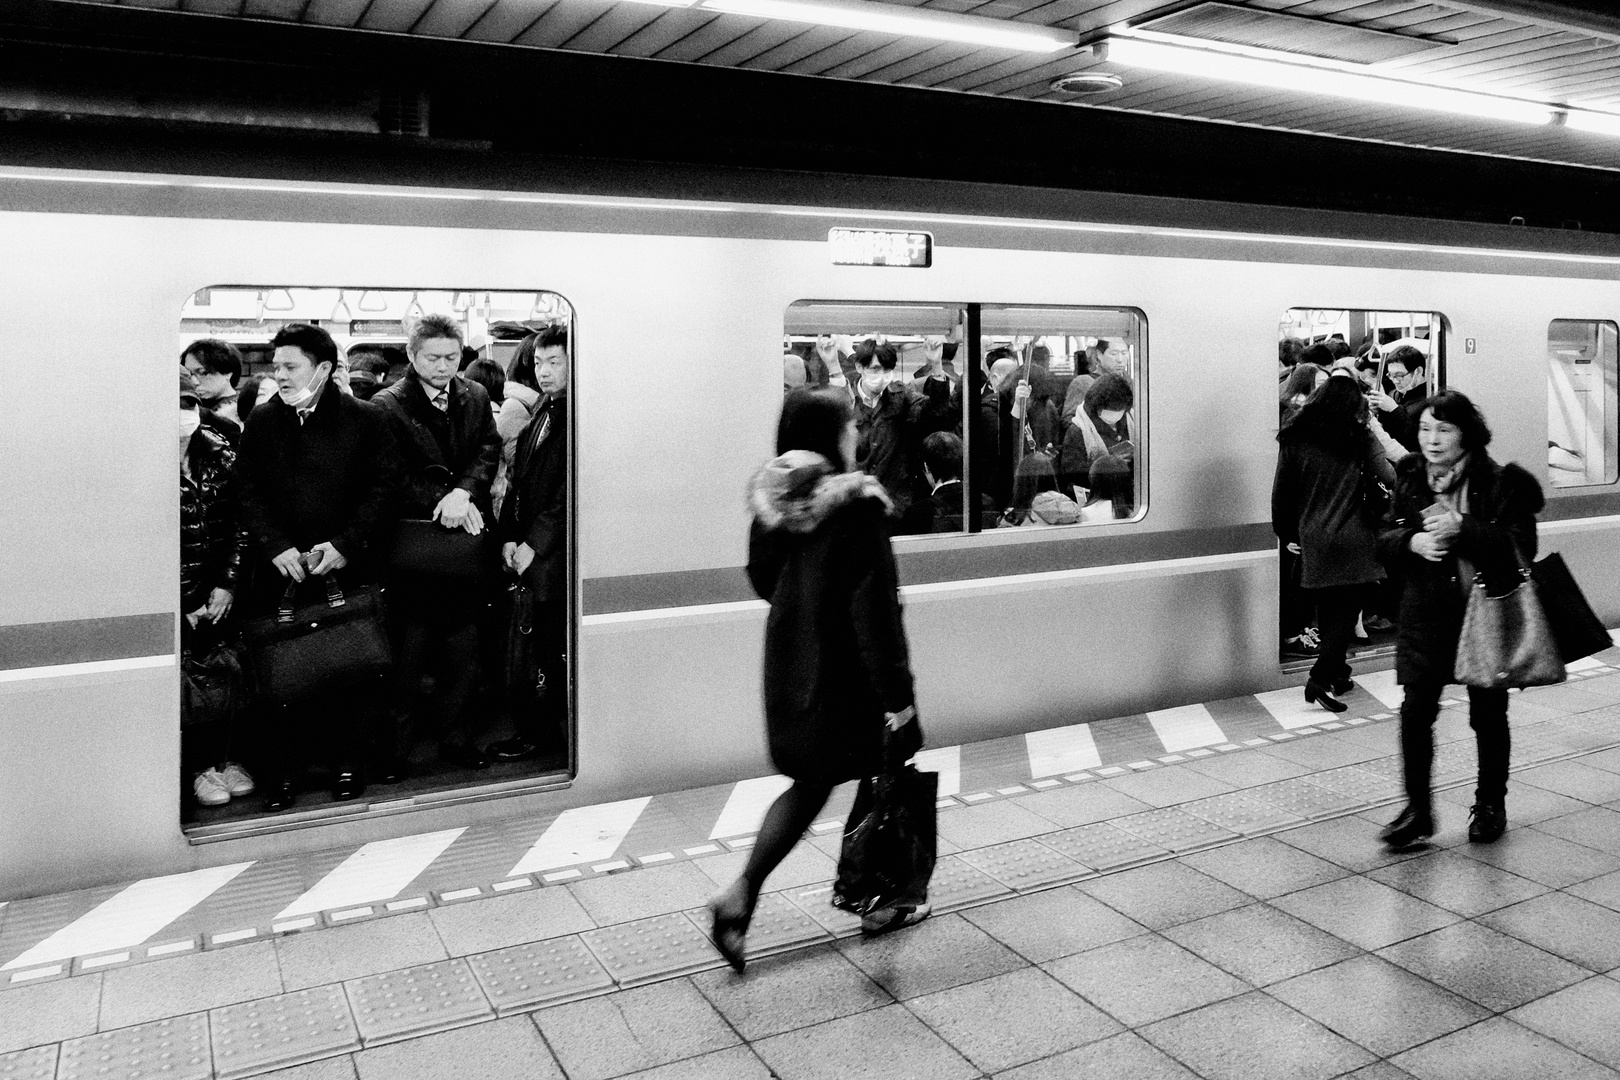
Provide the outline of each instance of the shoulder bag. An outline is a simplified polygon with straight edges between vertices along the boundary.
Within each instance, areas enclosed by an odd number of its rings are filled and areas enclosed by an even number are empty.
[[[384,624],[381,598],[374,585],[343,592],[334,571],[321,578],[309,577],[303,587],[289,581],[276,614],[246,622],[243,634],[249,649],[249,662],[257,692],[273,704],[288,704],[309,699],[335,687],[387,672],[393,659]],[[300,591],[307,595],[317,587],[325,594],[319,599],[299,604]]]
[[[1513,547],[1518,579],[1513,588],[1503,595],[1491,597],[1482,576],[1470,562],[1458,558],[1459,575],[1467,588],[1467,600],[1457,648],[1453,675],[1458,682],[1471,687],[1485,689],[1519,688],[1560,683],[1567,677],[1563,660],[1538,596],[1532,573],[1525,565],[1515,543]]]

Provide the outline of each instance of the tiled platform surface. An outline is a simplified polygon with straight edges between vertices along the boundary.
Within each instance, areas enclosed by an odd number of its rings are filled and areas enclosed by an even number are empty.
[[[1432,851],[1391,857],[1375,841],[1399,785],[1394,722],[1365,708],[1329,730],[1312,724],[1127,763],[1111,774],[1030,778],[942,802],[935,919],[889,938],[861,941],[851,918],[826,905],[839,831],[830,815],[770,881],[749,945],[755,958],[742,980],[718,966],[698,908],[747,856],[727,849],[548,884],[538,872],[520,886],[390,908],[397,899],[286,917],[302,927],[224,942],[167,928],[152,940],[188,948],[88,965],[85,956],[0,991],[0,1078],[278,1075],[290,1080],[348,1077],[697,1077],[1244,1077],[1620,1077],[1620,678],[1607,663],[1585,666],[1578,681],[1514,696],[1515,762],[1508,837],[1493,847],[1469,846],[1464,837],[1474,756],[1464,710],[1448,706],[1438,727],[1442,833]],[[0,938],[20,931],[0,907]]]

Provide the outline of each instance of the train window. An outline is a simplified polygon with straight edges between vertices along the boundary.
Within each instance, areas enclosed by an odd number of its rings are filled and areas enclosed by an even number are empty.
[[[1137,517],[1143,511],[1145,318],[1135,309],[1027,306],[968,303],[876,303],[803,301],[790,306],[785,318],[784,393],[802,387],[836,389],[851,396],[861,434],[856,465],[881,479],[897,505],[897,535],[978,531],[993,528],[1096,524]]]
[[[376,799],[390,804],[449,789],[498,784],[503,793],[571,769],[573,734],[568,648],[573,623],[569,413],[573,312],[565,299],[551,292],[209,287],[185,302],[180,322],[180,595],[183,683],[181,719],[185,826],[193,835],[229,834],[241,821],[292,810],[289,820],[364,812]],[[509,639],[534,643],[509,657]],[[508,634],[520,616],[528,632]]]
[[[1614,321],[1556,320],[1550,323],[1548,342],[1548,462],[1550,483],[1557,489],[1612,484],[1620,477],[1620,412],[1617,408],[1617,327]]]

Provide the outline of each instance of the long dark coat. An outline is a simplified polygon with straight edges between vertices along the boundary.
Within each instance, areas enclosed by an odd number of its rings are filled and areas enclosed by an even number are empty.
[[[1384,579],[1385,574],[1376,552],[1376,523],[1365,514],[1363,470],[1375,472],[1385,483],[1394,478],[1378,444],[1370,441],[1359,457],[1339,454],[1312,442],[1296,439],[1280,443],[1272,496],[1273,531],[1285,543],[1298,543],[1302,550],[1301,588],[1312,589],[1369,583]]]
[[[1403,685],[1427,681],[1451,682],[1465,603],[1465,589],[1459,578],[1457,556],[1463,556],[1484,576],[1488,588],[1494,595],[1512,587],[1518,577],[1513,542],[1527,565],[1537,554],[1536,515],[1545,503],[1539,483],[1516,464],[1499,465],[1481,450],[1475,452],[1466,473],[1466,513],[1450,555],[1434,564],[1410,551],[1410,540],[1423,527],[1423,510],[1436,501],[1427,481],[1423,455],[1412,453],[1398,463],[1393,498],[1378,539],[1378,554],[1391,573],[1403,580],[1396,654],[1397,682]]]
[[[792,778],[834,783],[880,772],[885,712],[899,712],[913,704],[913,684],[898,592],[897,573],[885,523],[886,501],[871,478],[855,474],[828,474],[824,458],[795,451],[820,463],[820,480],[798,486],[802,498],[794,498],[782,487],[770,491],[757,476],[749,497],[756,513],[750,540],[749,577],[759,595],[771,604],[765,639],[764,704],[770,754],[777,771]]]
[[[568,477],[567,398],[546,396],[537,404],[530,422],[518,439],[509,485],[496,531],[502,542],[527,543],[536,554],[523,578],[538,602],[561,602],[567,598]]]

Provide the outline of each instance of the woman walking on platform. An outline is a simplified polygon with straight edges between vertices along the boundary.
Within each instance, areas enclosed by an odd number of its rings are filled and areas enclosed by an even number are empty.
[[[879,481],[853,470],[857,433],[847,393],[800,390],[785,398],[777,436],[777,454],[750,482],[748,499],[753,518],[748,573],[756,591],[771,604],[765,639],[764,702],[769,748],[774,766],[794,782],[770,807],[741,877],[711,902],[714,942],[734,969],[744,970],[744,937],[764,881],[810,827],[836,784],[876,774],[912,756],[922,745],[887,520],[892,504]],[[874,934],[922,920],[928,908],[890,908],[863,917],[863,930]]]
[[[1396,851],[1422,843],[1435,833],[1430,787],[1433,746],[1432,728],[1442,692],[1453,676],[1467,593],[1473,584],[1459,567],[1460,558],[1482,575],[1490,595],[1500,595],[1518,585],[1520,565],[1529,566],[1537,552],[1536,515],[1545,503],[1538,481],[1516,464],[1497,465],[1484,450],[1492,436],[1481,414],[1465,395],[1447,389],[1426,400],[1418,409],[1418,451],[1400,461],[1391,506],[1379,539],[1379,557],[1405,581],[1400,606],[1396,661],[1397,680],[1406,689],[1399,719],[1408,805],[1381,836]],[[1469,688],[1470,722],[1478,741],[1479,777],[1468,835],[1471,842],[1488,843],[1498,839],[1506,829],[1505,800],[1510,745],[1507,689]]]

